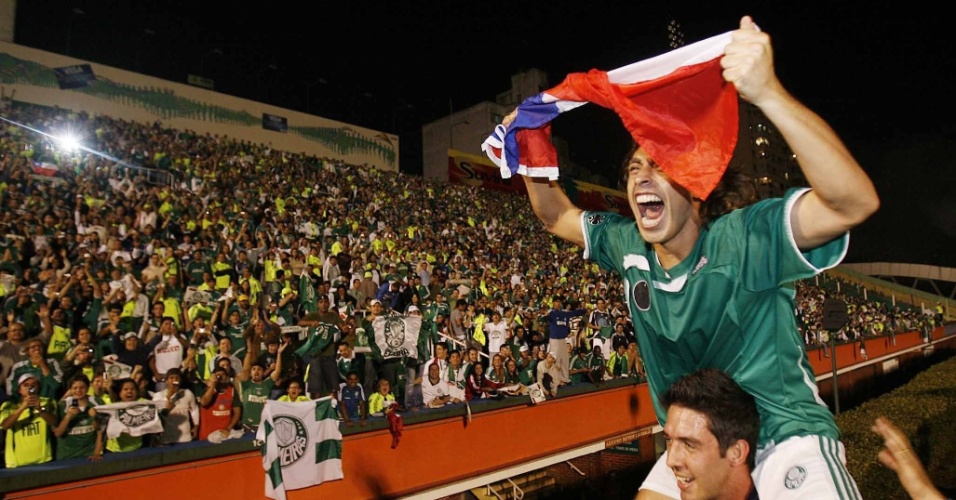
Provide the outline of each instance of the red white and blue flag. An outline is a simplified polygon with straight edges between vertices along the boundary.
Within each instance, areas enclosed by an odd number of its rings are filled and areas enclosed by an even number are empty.
[[[482,149],[499,168],[503,179],[518,174],[533,177],[558,178],[557,154],[550,140],[550,122],[562,113],[590,102],[615,111],[635,141],[640,144],[669,176],[696,196],[704,200],[716,186],[728,165],[736,144],[738,128],[738,97],[733,85],[723,80],[720,61],[724,48],[732,39],[729,32],[675,50],[607,72],[597,70],[569,74],[560,85],[525,100],[518,106],[515,120],[506,128],[500,124],[482,145]]]

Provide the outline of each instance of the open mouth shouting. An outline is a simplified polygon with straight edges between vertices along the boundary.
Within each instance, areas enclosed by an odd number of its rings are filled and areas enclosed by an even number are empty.
[[[656,228],[661,223],[664,213],[664,202],[659,196],[652,194],[638,194],[635,198],[640,214],[640,223],[643,228],[648,229]]]

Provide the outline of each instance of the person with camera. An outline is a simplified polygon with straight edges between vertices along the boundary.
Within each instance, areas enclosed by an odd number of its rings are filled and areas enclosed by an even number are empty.
[[[103,363],[96,358],[94,346],[88,343],[78,343],[68,353],[68,357],[64,358],[63,375],[63,380],[68,382],[74,380],[76,376],[82,374],[87,378],[88,382],[92,380],[96,371],[103,371]],[[70,388],[67,386],[68,394]]]
[[[200,422],[198,440],[214,440],[218,441],[228,437],[239,421],[242,413],[241,399],[238,395],[232,379],[229,375],[227,369],[216,365],[207,383],[207,388],[200,400]],[[209,439],[213,434],[219,434],[213,438]]]
[[[184,376],[188,375],[190,380],[197,380],[204,385],[211,373],[211,362],[218,352],[218,345],[211,329],[207,328],[205,321],[200,315],[190,322],[186,322],[187,327],[184,333],[190,340],[182,366],[184,370]],[[198,387],[196,394],[201,393],[205,389]]]
[[[163,433],[157,436],[157,443],[161,445],[189,442],[198,436],[200,417],[200,411],[194,393],[182,384],[182,373],[179,368],[170,368],[165,374],[165,385],[163,389],[154,393],[152,397],[153,401],[164,403],[161,414],[163,425]]]
[[[25,372],[18,377],[16,395],[9,400],[0,405],[0,427],[5,433],[5,468],[12,468],[49,462],[53,457],[53,444],[49,433],[56,425],[55,404],[52,399],[40,395],[40,379],[35,372]]]
[[[96,417],[95,404],[89,397],[90,378],[82,373],[77,373],[73,376],[66,379],[70,381],[70,387],[65,397],[57,403],[57,417],[60,421],[53,432],[56,437],[56,459],[60,460],[78,457],[88,457],[92,461],[96,462],[102,460],[102,453],[95,453],[96,435],[99,428],[99,422]]]
[[[27,358],[13,365],[7,381],[7,393],[11,396],[20,392],[17,386],[19,380],[26,374],[33,374],[39,382],[39,394],[45,398],[55,399],[59,393],[62,381],[62,371],[58,362],[51,357],[46,357],[46,346],[43,341],[35,337],[25,341],[25,347]]]

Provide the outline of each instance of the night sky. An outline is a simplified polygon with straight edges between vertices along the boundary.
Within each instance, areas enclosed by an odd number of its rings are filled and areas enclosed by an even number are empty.
[[[494,97],[510,87],[510,75],[531,67],[549,72],[554,85],[570,72],[614,68],[667,51],[666,24],[676,18],[690,43],[737,27],[741,15],[750,14],[773,39],[778,77],[793,94],[821,115],[835,128],[873,179],[883,202],[880,211],[852,233],[848,262],[889,261],[956,266],[956,147],[952,117],[956,110],[953,25],[941,12],[910,2],[657,2],[479,2],[468,1],[318,2],[235,2],[82,0],[20,0],[17,10],[16,43],[58,53],[67,53],[83,59],[183,83],[188,72],[214,79],[218,91],[401,135],[402,170],[421,173],[421,124]],[[627,149],[627,137],[617,118],[605,111],[586,106],[555,121],[554,132],[569,142],[573,160],[597,170],[616,164]]]

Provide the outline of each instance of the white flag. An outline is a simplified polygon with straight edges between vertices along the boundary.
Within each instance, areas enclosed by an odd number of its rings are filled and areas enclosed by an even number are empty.
[[[325,481],[343,479],[341,458],[342,452],[342,436],[338,423],[338,415],[330,396],[313,401],[293,403],[268,400],[262,411],[261,422],[257,432],[257,439],[263,442],[263,465],[265,472],[265,493],[267,497],[280,500],[286,500],[286,491],[320,484]]]
[[[131,378],[134,367],[117,361],[116,355],[108,355],[103,358],[106,379],[113,381],[127,378]]]
[[[376,317],[372,323],[374,330],[374,343],[371,347],[374,354],[376,350],[382,359],[399,358],[399,357],[418,358],[418,344],[422,321],[422,316],[412,316],[390,315]]]
[[[107,415],[109,419],[106,429],[107,438],[114,439],[125,433],[135,437],[153,433],[162,433],[163,429],[160,417],[160,407],[158,402],[142,400],[144,401],[121,402],[105,405],[96,406],[95,409],[98,414]]]

